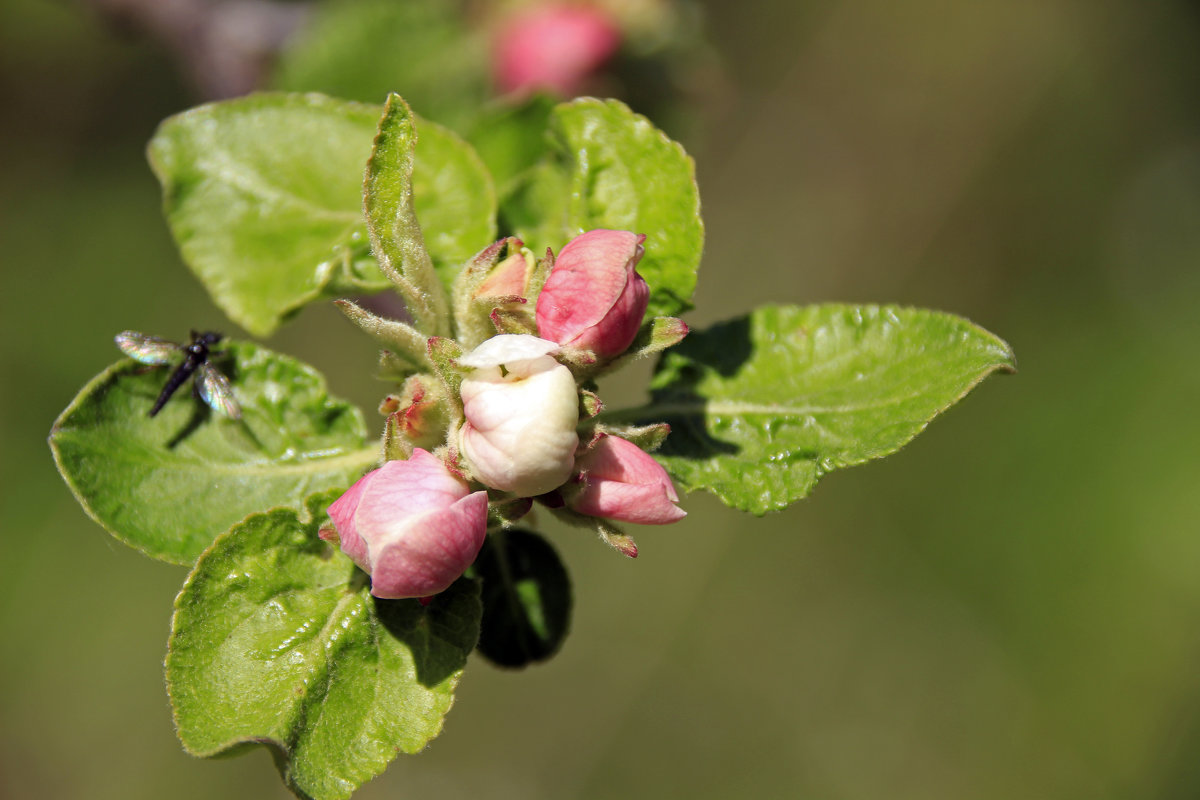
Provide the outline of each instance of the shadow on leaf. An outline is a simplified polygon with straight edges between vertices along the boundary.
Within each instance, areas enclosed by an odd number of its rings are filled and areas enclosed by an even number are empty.
[[[737,453],[741,448],[737,445],[714,438],[707,430],[707,400],[695,389],[709,369],[726,378],[733,377],[754,354],[750,331],[750,317],[741,316],[689,335],[684,341],[664,354],[656,371],[670,376],[670,382],[652,392],[653,400],[645,416],[638,419],[638,425],[666,421],[672,428],[659,453],[698,461]]]
[[[208,406],[197,397],[193,397],[194,401],[192,413],[184,425],[166,444],[167,449],[173,450],[201,428],[211,418],[212,413]]]
[[[435,596],[424,607],[417,599],[389,600],[372,596],[376,617],[390,635],[405,645],[412,653],[418,682],[425,687],[436,687],[464,667],[468,656],[478,638],[481,612],[478,581],[461,577],[451,588]]]

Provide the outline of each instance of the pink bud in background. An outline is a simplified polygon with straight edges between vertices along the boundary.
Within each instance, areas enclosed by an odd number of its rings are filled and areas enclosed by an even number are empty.
[[[615,53],[620,43],[620,31],[609,15],[599,8],[575,4],[546,3],[533,6],[511,17],[498,31],[493,50],[493,72],[497,86],[503,92],[540,89],[554,91],[566,96],[573,96],[594,72]]]
[[[342,550],[361,568],[371,575],[373,596],[390,599],[424,597],[446,590],[474,561],[487,535],[487,492],[471,493],[467,484],[447,469],[442,461],[423,449],[414,449],[411,459],[390,461],[364,476],[327,509],[336,528]]]
[[[687,514],[677,506],[678,495],[666,471],[649,455],[631,442],[616,436],[603,435],[576,460],[583,484],[582,490],[569,500],[569,506],[579,513],[639,524],[665,524],[677,521]]]
[[[631,232],[597,229],[577,236],[562,248],[537,300],[536,315],[539,336],[558,343],[565,348],[589,351],[600,361],[611,360],[625,351],[634,340],[642,323],[649,301],[649,287],[635,269],[644,252],[642,244],[646,237]]]

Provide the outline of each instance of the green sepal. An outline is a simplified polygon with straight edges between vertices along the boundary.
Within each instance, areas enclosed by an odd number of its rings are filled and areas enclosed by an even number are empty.
[[[589,419],[598,415],[604,409],[604,404],[596,392],[588,389],[580,389],[580,413],[581,419]]]
[[[688,325],[676,317],[656,317],[642,325],[630,346],[622,355],[609,362],[584,361],[577,367],[573,367],[573,373],[582,379],[594,378],[618,370],[632,361],[656,354],[677,344],[684,339],[689,332]]]
[[[367,443],[365,424],[358,409],[328,394],[323,376],[307,365],[252,343],[227,342],[226,355],[213,362],[228,377],[243,413],[237,422],[215,415],[184,385],[154,419],[147,416],[170,371],[167,367],[152,369],[124,359],[93,378],[55,422],[48,439],[60,472],[86,512],[116,538],[152,557],[187,565],[221,533],[250,513],[278,506],[299,510],[307,493],[351,484],[380,459],[377,442]]]
[[[521,304],[514,303],[510,306],[493,308],[490,318],[495,332],[503,334],[522,335],[537,335],[537,328],[533,309],[529,307],[528,303]]]
[[[533,505],[533,499],[529,497],[518,497],[495,490],[489,490],[489,497],[497,496],[497,499],[491,499],[488,506],[490,529],[508,528],[529,513]]]
[[[536,305],[536,301],[555,264],[555,256],[551,248],[547,247],[544,256],[538,259],[530,275],[528,293],[529,300]]]
[[[411,457],[414,450],[414,444],[406,434],[400,413],[396,412],[388,415],[386,419],[382,442],[384,460],[388,461],[399,460],[407,460]]]
[[[413,364],[411,360],[385,349],[380,352],[375,375],[381,380],[398,383],[403,381],[418,370],[417,366]]]
[[[463,578],[423,607],[417,600],[381,600],[369,594],[369,578],[318,536],[326,508],[338,495],[333,492],[311,497],[306,518],[287,508],[253,515],[216,540],[198,560],[176,601],[165,672],[178,734],[187,752],[204,758],[236,753],[256,744],[269,747],[284,779],[297,795],[315,800],[342,800],[379,773],[399,753],[418,753],[440,732],[468,655],[477,642],[482,611],[478,582]]]
[[[619,553],[630,558],[636,558],[638,554],[638,548],[633,538],[615,526],[603,521],[598,521],[595,527],[597,533],[602,540]]]
[[[436,373],[443,383],[447,392],[448,400],[455,412],[455,419],[462,419],[461,386],[464,375],[456,360],[464,354],[462,346],[452,339],[434,337],[429,340],[429,354]]]
[[[414,371],[427,369],[431,366],[428,360],[427,338],[411,326],[404,322],[381,317],[348,300],[335,300],[334,304],[353,323],[385,347],[391,348],[392,355],[410,364]]]
[[[511,668],[522,668],[548,659],[559,650],[569,631],[572,602],[570,581],[564,565],[553,547],[541,535],[519,528],[509,528],[489,535],[473,567],[474,575],[481,580],[483,611],[478,651],[496,665]]]
[[[631,360],[642,358],[658,353],[681,342],[688,335],[690,328],[682,320],[674,317],[655,317],[640,328],[638,333],[625,354],[610,365],[610,369],[620,366]]]
[[[633,538],[609,521],[597,517],[581,514],[564,507],[550,509],[553,514],[562,521],[574,527],[579,527],[593,531],[601,540],[618,552],[630,558],[636,558],[638,554],[638,548]],[[569,500],[573,488],[569,485],[559,490],[565,499]]]
[[[631,426],[607,424],[602,423],[594,425],[594,430],[598,433],[614,435],[627,440],[647,452],[653,452],[659,448],[667,438],[671,430],[669,425],[665,423],[660,423],[641,426]]]
[[[451,422],[450,405],[446,397],[443,383],[431,374],[418,374],[407,377],[399,395],[389,395],[381,409],[387,415],[383,442],[386,460],[407,460],[415,447],[432,451],[444,443]]]

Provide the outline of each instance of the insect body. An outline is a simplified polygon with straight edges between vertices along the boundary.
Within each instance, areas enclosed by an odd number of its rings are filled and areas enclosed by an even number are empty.
[[[240,418],[241,412],[228,379],[209,362],[209,356],[217,354],[211,348],[223,339],[220,333],[191,331],[191,342],[186,345],[133,331],[125,331],[115,337],[116,344],[126,355],[141,363],[155,366],[169,364],[175,361],[178,353],[184,353],[184,359],[173,370],[148,416],[154,417],[185,381],[194,374],[196,392],[204,402],[217,412],[234,419]]]

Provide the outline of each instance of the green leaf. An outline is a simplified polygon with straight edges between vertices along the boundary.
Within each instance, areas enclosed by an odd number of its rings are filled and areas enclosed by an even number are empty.
[[[550,116],[556,104],[552,98],[543,94],[534,94],[522,99],[505,98],[495,102],[480,112],[466,136],[489,169],[498,187],[505,188],[515,178],[538,163],[546,153],[548,145],[547,128]]]
[[[690,307],[705,236],[693,163],[682,147],[619,101],[585,98],[558,105],[550,116],[551,153],[546,161],[530,170],[505,198],[502,211],[505,223],[536,253],[550,246],[557,250],[575,235],[598,227],[646,233],[646,254],[637,269],[652,289],[647,316],[676,316]]]
[[[417,753],[440,731],[467,658],[478,637],[481,611],[478,584],[463,578],[424,607],[416,600],[380,600],[370,595],[366,575],[317,537],[324,507],[337,496],[331,493],[312,498],[309,522],[287,508],[254,515],[221,537],[200,557],[177,600],[165,671],[179,737],[189,753],[208,758],[258,744],[270,746],[284,780],[301,796],[322,800],[350,797],[357,788],[381,772],[398,752]]]
[[[444,287],[449,290],[455,278],[466,262],[497,239],[497,198],[493,180],[485,165],[470,145],[456,134],[418,116],[418,140],[413,178],[415,209],[429,253]]]
[[[448,296],[434,269],[413,207],[412,184],[416,130],[411,110],[399,95],[392,94],[388,98],[368,162],[364,188],[364,205],[371,244],[383,274],[389,279],[405,302],[414,320],[414,327],[425,337],[449,334]]]
[[[361,208],[361,183],[379,108],[315,95],[264,94],[204,105],[163,121],[147,150],[151,165],[163,188],[165,214],[184,258],[218,304],[237,324],[258,335],[270,334],[282,320],[307,303],[352,285],[375,291],[387,287],[369,257]]]
[[[543,256],[547,248],[557,251],[579,232],[567,227],[567,205],[571,191],[570,176],[555,163],[543,161],[536,164],[508,185],[500,207],[501,230],[518,238],[538,256]]]
[[[307,303],[340,295],[380,291],[388,286],[369,252],[361,200],[364,168],[371,151],[381,108],[310,94],[260,94],[201,106],[165,120],[148,145],[150,163],[164,190],[164,211],[184,259],[228,317],[255,335],[267,335]],[[488,173],[469,145],[442,127],[422,121],[413,179],[414,202],[435,267],[452,270],[495,237],[495,202]]]
[[[1014,355],[1006,343],[964,319],[943,313],[886,306],[819,305],[767,307],[691,335],[662,358],[652,384],[653,403],[626,416],[671,423],[672,431],[656,457],[686,490],[707,489],[731,506],[758,514],[780,509],[808,494],[822,474],[894,453],[990,373],[1015,369]]]
[[[413,263],[424,246],[447,292],[464,264],[496,239],[496,194],[491,176],[471,145],[445,128],[414,116],[399,94],[390,95],[378,127],[364,183],[364,206],[378,257],[381,253],[399,267],[425,269],[424,264]],[[407,192],[411,180],[412,205]]]
[[[148,369],[127,359],[113,365],[90,382],[56,421],[49,439],[59,469],[88,514],[119,540],[153,557],[187,565],[222,532],[251,513],[278,506],[302,509],[304,497],[318,490],[348,487],[381,457],[377,443],[367,444],[363,418],[356,408],[327,394],[323,377],[309,366],[250,343],[231,343],[228,357],[213,361],[230,378],[243,413],[239,422],[213,414],[184,386],[153,419],[147,414],[169,374],[169,368]]]
[[[482,579],[483,620],[478,650],[498,666],[519,668],[549,658],[558,651],[569,630],[572,601],[570,583],[565,567],[551,545],[537,533],[515,528],[493,533],[489,536],[474,565],[475,575]]]
[[[397,91],[425,116],[454,127],[472,115],[487,96],[487,47],[480,39],[485,33],[468,31],[460,3],[443,0],[336,0],[315,4],[304,27],[290,39],[277,64],[274,87],[291,91],[317,91],[338,97],[374,103]]]

